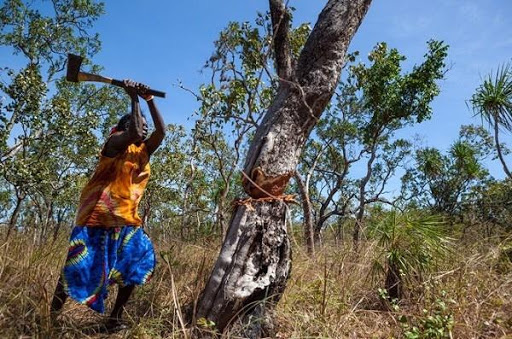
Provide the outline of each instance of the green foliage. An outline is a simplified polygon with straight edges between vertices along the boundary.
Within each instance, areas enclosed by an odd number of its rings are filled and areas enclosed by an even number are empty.
[[[504,146],[500,143],[499,136],[500,129],[503,128],[508,131],[512,131],[512,70],[508,64],[498,68],[494,78],[491,73],[476,90],[470,101],[474,112],[484,120],[487,121],[494,131],[495,146],[497,151],[498,157],[502,164],[504,171],[509,178],[512,178],[512,174],[509,169],[504,156],[507,152]]]
[[[504,128],[509,131],[512,131],[512,70],[509,64],[505,64],[498,68],[494,76],[491,74],[486,77],[481,85],[477,88],[470,101],[474,112],[491,125],[493,126],[496,124]]]
[[[432,215],[427,215],[413,211],[401,213],[394,210],[389,212],[383,211],[379,214],[374,214],[369,224],[369,231],[370,237],[376,240],[378,244],[377,256],[374,261],[372,276],[378,277],[384,274],[386,278],[385,287],[390,299],[400,299],[404,287],[411,288],[422,282],[423,277],[438,261],[443,259],[450,249],[450,240],[445,234],[444,223],[440,217]]]
[[[447,55],[448,46],[441,41],[430,40],[428,44],[428,51],[425,55],[425,60],[422,64],[414,66],[411,72],[403,75],[401,64],[406,58],[395,49],[388,49],[387,43],[380,43],[370,52],[368,59],[372,64],[367,67],[363,63],[350,67],[349,83],[353,81],[362,92],[364,110],[371,112],[371,118],[364,132],[365,141],[369,143],[381,134],[383,129],[398,129],[414,121],[418,123],[430,118],[431,114],[430,102],[439,94],[439,87],[436,82],[443,78],[445,70],[444,60]]]
[[[452,338],[452,331],[454,324],[454,317],[449,307],[448,309],[446,292],[442,290],[441,297],[434,301],[431,309],[423,309],[423,316],[411,318],[404,316],[399,317],[404,333],[404,337],[408,339],[431,339]],[[447,300],[452,303],[453,303],[453,300]]]
[[[197,321],[197,326],[199,326],[199,327],[211,330],[215,330],[215,328],[216,324],[212,321],[205,318],[199,318]]]
[[[448,46],[439,41],[429,41],[424,61],[407,72],[402,71],[402,64],[406,58],[396,48],[389,49],[386,43],[378,43],[368,55],[368,64],[356,61],[359,53],[355,52],[347,56],[347,75],[340,83],[334,101],[317,125],[314,139],[307,144],[300,169],[303,174],[315,169],[317,175],[312,176],[309,186],[317,212],[317,229],[332,215],[345,216],[351,213],[356,214],[360,225],[367,205],[379,202],[394,203],[383,198],[387,184],[410,154],[412,145],[409,141],[395,137],[398,130],[430,118],[431,114],[430,104],[439,91],[438,81],[443,78]],[[364,168],[356,176],[355,167]]]
[[[290,46],[292,54],[297,60],[306,41],[309,36],[311,31],[311,27],[309,23],[303,23],[294,29],[290,30]]]
[[[48,65],[47,71],[50,78],[64,68],[67,54],[71,51],[84,55],[92,55],[99,51],[100,43],[98,34],[90,35],[88,31],[92,25],[104,11],[104,6],[102,2],[96,2],[92,0],[53,0],[49,2],[38,2],[18,0],[6,0],[0,8],[0,45],[8,46],[12,48],[15,55],[22,54],[32,65]],[[42,14],[46,12],[52,13],[49,15]]]
[[[247,22],[242,23],[236,22],[229,23],[227,28],[223,30],[215,44],[215,50],[205,66],[213,74],[211,83],[202,85],[198,97],[201,103],[199,111],[199,120],[202,125],[215,125],[216,130],[221,130],[227,134],[232,134],[234,138],[245,133],[256,126],[261,118],[264,111],[269,106],[275,90],[269,84],[273,81],[263,72],[267,71],[270,49],[269,40],[271,36],[268,15],[259,14],[255,26]],[[230,127],[223,129],[225,125]]]
[[[209,174],[204,167],[197,167],[194,162],[201,162],[201,154],[197,153],[197,148],[187,135],[185,129],[181,126],[169,124],[167,128],[167,135],[162,144],[151,158],[151,170],[152,174],[143,199],[141,203],[142,215],[145,224],[154,234],[168,232],[170,229],[183,237],[188,237],[194,230],[198,233],[207,233],[211,231],[205,221],[211,219],[210,212],[213,208],[210,191],[211,187],[208,178]]]
[[[512,231],[512,183],[509,179],[502,181],[491,181],[486,184],[474,188],[473,195],[472,204],[467,207],[468,213],[473,213],[478,221],[491,224],[498,225],[502,231],[508,232]]]
[[[148,184],[143,200],[141,203],[144,213],[143,217],[146,222],[146,226],[151,228],[161,224],[172,224],[172,221],[176,222],[177,217],[180,213],[179,208],[181,204],[182,194],[182,187],[185,185],[183,176],[178,174],[185,172],[186,160],[186,136],[183,127],[174,125],[168,125],[167,130],[167,134],[161,146],[151,158],[151,179]]]
[[[483,165],[483,160],[489,156],[492,146],[492,140],[488,133],[481,127],[469,126],[462,126],[458,140],[454,142],[445,156],[436,148],[425,148],[417,150],[415,157],[415,166],[409,169],[402,178],[402,193],[405,198],[408,193],[413,204],[417,206],[428,207],[438,213],[444,213],[451,215],[462,212],[462,208],[470,196],[472,189],[481,185],[488,177],[488,172]]]

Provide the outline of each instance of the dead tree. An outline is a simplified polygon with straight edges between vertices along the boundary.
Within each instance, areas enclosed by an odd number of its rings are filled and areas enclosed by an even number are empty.
[[[248,152],[244,168],[244,190],[251,198],[235,208],[228,231],[213,271],[197,305],[196,319],[204,318],[215,323],[217,330],[224,331],[232,324],[239,324],[242,336],[253,338],[272,334],[272,310],[284,291],[291,268],[291,251],[286,229],[287,206],[282,197],[289,180],[294,174],[304,144],[332,96],[338,82],[347,48],[369,7],[371,0],[329,0],[320,15],[298,59],[294,61],[290,50],[288,35],[290,23],[290,15],[282,0],[269,0],[273,31],[273,44],[276,67],[280,82],[277,94],[257,130]]]

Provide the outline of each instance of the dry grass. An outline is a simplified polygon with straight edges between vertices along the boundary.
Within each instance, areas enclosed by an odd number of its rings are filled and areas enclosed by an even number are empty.
[[[512,334],[512,273],[500,259],[498,247],[487,243],[460,243],[448,260],[402,301],[397,305],[386,304],[379,297],[377,291],[383,284],[383,279],[369,279],[371,263],[375,249],[371,244],[366,244],[358,255],[347,249],[327,246],[313,259],[308,258],[300,246],[295,243],[292,275],[285,293],[277,308],[278,338],[402,338],[415,326],[423,337],[428,337],[425,332],[429,325],[429,316],[444,315],[453,317],[453,328],[451,334],[453,338],[499,338]],[[32,235],[17,234],[7,242],[0,242],[0,338],[7,338],[82,338],[86,337],[101,338],[108,336],[99,333],[97,326],[104,318],[71,301],[67,302],[58,322],[53,325],[49,319],[49,304],[67,248],[67,235],[63,234],[55,241],[34,247]],[[192,304],[204,285],[217,254],[219,242],[187,243],[155,240],[159,260],[156,274],[150,283],[138,289],[127,307],[127,319],[131,329],[109,336],[113,338],[190,338],[190,331],[183,326],[183,305]],[[113,289],[107,303],[111,307],[115,294]],[[436,306],[441,304],[446,305],[441,313]]]

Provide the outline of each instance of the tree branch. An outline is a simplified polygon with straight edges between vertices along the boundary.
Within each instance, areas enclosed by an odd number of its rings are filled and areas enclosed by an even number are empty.
[[[288,80],[292,80],[292,67],[291,52],[289,42],[289,31],[290,15],[285,5],[282,0],[269,0],[270,11],[273,31],[273,43],[277,73],[280,79]],[[286,82],[281,81],[281,85],[286,84]]]
[[[346,48],[353,34],[358,28],[370,5],[371,0],[344,1],[334,0],[329,0],[319,16],[317,23],[311,33],[300,55],[297,66],[297,80],[300,85],[307,88],[305,91],[307,95],[306,100],[313,109],[315,115],[320,115],[323,109],[334,93],[341,69],[345,61]]]

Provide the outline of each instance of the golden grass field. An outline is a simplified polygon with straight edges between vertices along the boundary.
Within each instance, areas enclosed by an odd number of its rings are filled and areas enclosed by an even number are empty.
[[[370,279],[371,264],[375,249],[371,243],[366,243],[357,255],[347,247],[324,246],[313,260],[308,258],[296,236],[292,237],[293,249],[293,263],[292,274],[283,297],[277,308],[277,338],[495,338],[512,337],[512,273],[509,262],[503,262],[498,244],[488,241],[480,242],[456,243],[450,257],[399,303],[391,305],[384,303],[379,297],[378,289],[383,286],[383,278]],[[51,322],[49,316],[49,304],[67,249],[68,233],[64,232],[57,239],[35,246],[33,234],[16,234],[6,241],[3,236],[0,246],[0,338],[191,338],[191,330],[184,323],[182,309],[196,299],[207,279],[220,245],[218,240],[210,241],[182,242],[160,238],[154,240],[158,258],[157,271],[150,283],[137,289],[127,306],[126,319],[130,329],[109,335],[100,333],[98,325],[102,323],[103,317],[69,300],[56,324]],[[111,292],[107,304],[111,307],[115,296],[115,286]],[[227,333],[224,337],[235,337]]]

